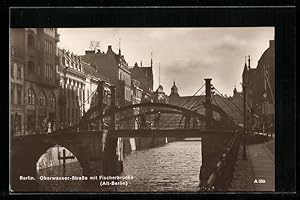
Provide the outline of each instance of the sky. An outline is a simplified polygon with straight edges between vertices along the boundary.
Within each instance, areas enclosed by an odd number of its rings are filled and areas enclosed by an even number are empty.
[[[133,66],[136,62],[140,65],[141,61],[144,66],[150,66],[151,53],[152,51],[154,81],[154,90],[156,90],[159,84],[159,71],[160,73],[160,83],[163,87],[166,94],[170,95],[170,89],[175,81],[178,88],[178,92],[180,96],[186,96],[193,95],[204,83],[204,78],[212,78],[212,83],[221,93],[232,96],[234,86],[241,92],[242,73],[245,61],[245,56],[251,55],[251,67],[256,68],[259,59],[263,53],[269,46],[269,41],[274,39],[274,27],[251,27],[227,28],[215,27],[213,28],[57,28],[60,35],[60,41],[57,46],[68,50],[78,55],[84,55],[85,50],[89,50],[91,41],[99,41],[99,50],[107,52],[107,45],[112,45],[112,49],[118,54],[119,46],[129,66]]]

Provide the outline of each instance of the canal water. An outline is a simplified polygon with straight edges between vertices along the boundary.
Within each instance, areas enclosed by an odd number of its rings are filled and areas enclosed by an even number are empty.
[[[200,165],[202,164],[201,157],[201,141],[177,141],[165,145],[161,147],[152,148],[138,151],[134,151],[124,157],[123,166],[124,164],[124,172],[119,176],[132,178],[127,179],[127,185],[108,185],[101,186],[99,180],[91,181],[78,180],[46,181],[37,180],[36,183],[37,187],[37,191],[44,192],[195,192],[199,191],[199,177]],[[64,170],[62,166],[58,166],[41,170],[38,173],[38,177],[43,176],[82,176],[82,169],[79,162],[75,162],[67,164]]]

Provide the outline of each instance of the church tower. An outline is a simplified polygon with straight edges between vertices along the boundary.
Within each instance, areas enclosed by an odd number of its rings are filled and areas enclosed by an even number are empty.
[[[176,94],[178,95],[178,89],[175,83],[175,82],[174,80],[173,85],[171,88],[171,94],[169,95]]]
[[[178,89],[175,83],[175,82],[174,80],[173,85],[171,88],[171,92],[169,96],[169,103],[174,105],[178,105],[180,100],[180,97],[178,93]]]

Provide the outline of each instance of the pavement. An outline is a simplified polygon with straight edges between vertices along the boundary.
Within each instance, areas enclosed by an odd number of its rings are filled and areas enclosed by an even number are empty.
[[[274,152],[271,152],[269,147],[270,145],[274,145],[274,140],[270,141],[270,142],[262,144],[249,145],[247,149],[248,157],[248,158],[251,162],[254,178],[254,185],[255,191],[275,191],[275,157]]]
[[[227,190],[232,191],[255,191],[259,192],[264,191],[275,191],[275,164],[274,139],[266,143],[258,144],[247,145],[247,160],[243,160],[242,155],[242,145],[240,148],[234,173],[233,174],[233,179],[231,185],[231,187]]]

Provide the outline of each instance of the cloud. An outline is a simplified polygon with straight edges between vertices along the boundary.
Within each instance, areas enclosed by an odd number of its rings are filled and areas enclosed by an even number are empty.
[[[238,27],[230,28],[91,28],[78,28],[58,29],[61,36],[61,42],[58,44],[78,54],[83,54],[84,50],[88,49],[91,40],[100,41],[100,49],[106,51],[108,45],[112,45],[114,50],[117,51],[119,44],[119,38],[121,38],[121,48],[127,62],[131,65],[142,60],[144,66],[150,66],[150,52],[153,51],[154,73],[154,87],[158,87],[158,63],[160,63],[161,69],[161,82],[168,93],[175,79],[178,85],[181,95],[192,95],[204,82],[203,78],[212,77],[213,81],[224,93],[231,94],[234,85],[239,85],[244,64],[244,56],[251,55],[251,61],[254,67],[262,54],[268,48],[269,40],[274,38],[274,28],[266,27],[246,27],[242,28]]]

